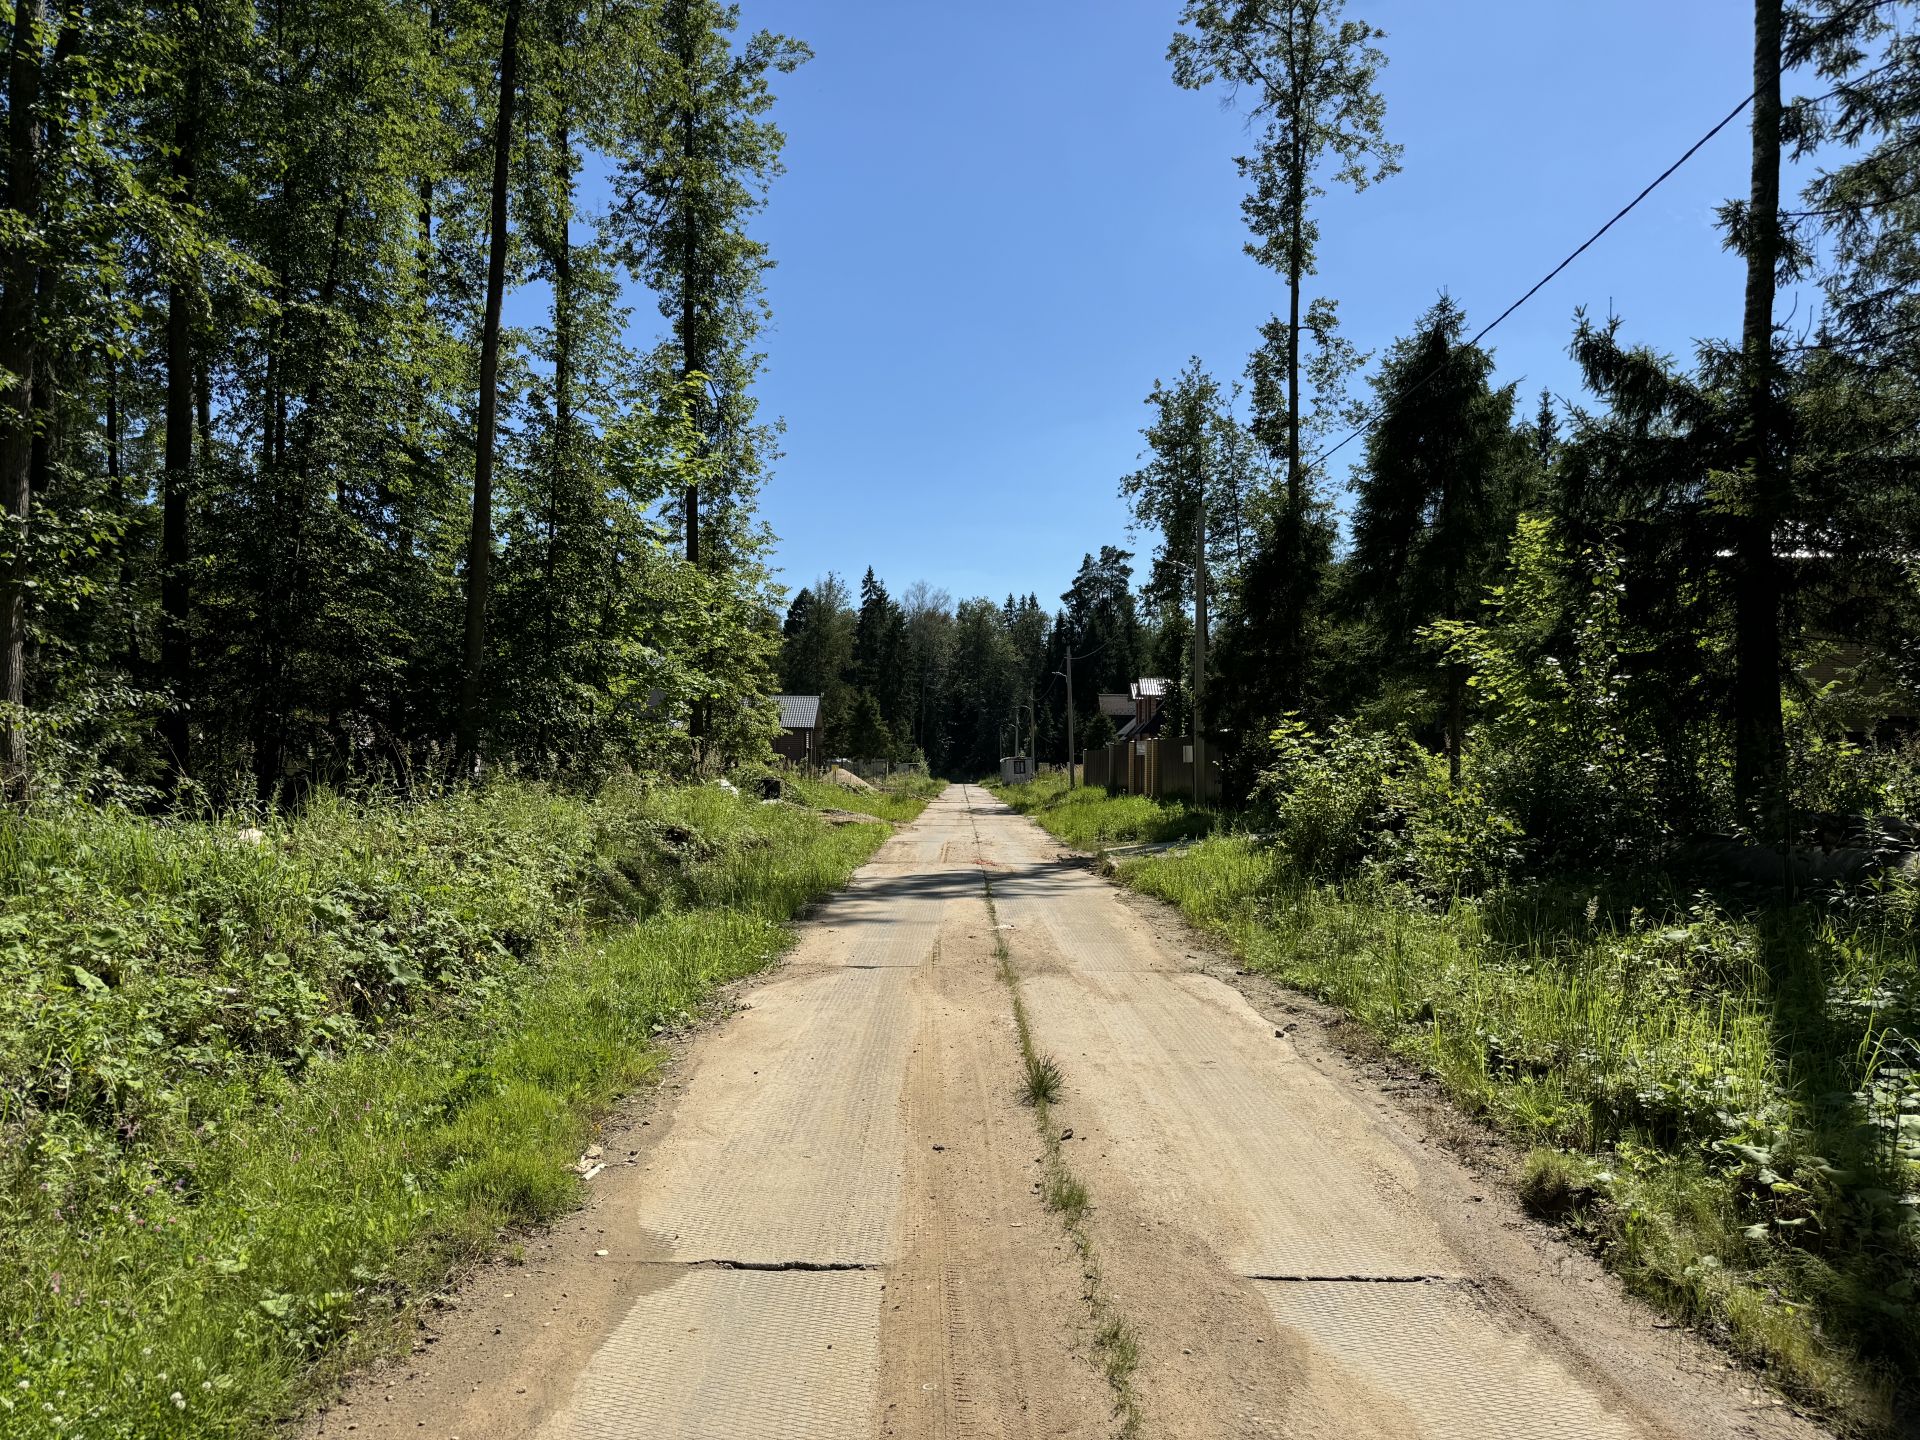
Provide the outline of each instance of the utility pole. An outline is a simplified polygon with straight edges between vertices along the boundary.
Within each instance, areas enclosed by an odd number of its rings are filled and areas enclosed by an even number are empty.
[[[1028,704],[1029,722],[1029,740],[1028,755],[1030,763],[1037,775],[1037,710],[1034,703],[1033,686],[1030,679]]]
[[[1193,757],[1194,799],[1196,806],[1203,802],[1206,770],[1204,728],[1202,716],[1206,652],[1207,613],[1206,604],[1206,506],[1203,492],[1199,502],[1195,580],[1195,618],[1193,664]]]
[[[1065,661],[1066,667],[1064,675],[1066,685],[1069,789],[1075,789],[1077,780],[1075,740],[1075,721],[1072,672],[1073,654],[1068,647]]]

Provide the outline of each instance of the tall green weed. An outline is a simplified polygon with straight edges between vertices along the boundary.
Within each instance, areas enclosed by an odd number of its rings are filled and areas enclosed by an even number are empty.
[[[0,1437],[215,1437],[259,1435],[332,1368],[389,1344],[413,1300],[510,1225],[548,1219],[574,1201],[580,1182],[572,1170],[597,1112],[654,1067],[659,1036],[696,1016],[714,984],[765,966],[786,945],[788,916],[840,882],[885,837],[882,825],[829,826],[795,805],[762,805],[717,788],[613,788],[590,802],[506,784],[410,807],[329,799],[247,834],[240,823],[157,823],[108,812],[65,811],[0,819],[0,1096]]]

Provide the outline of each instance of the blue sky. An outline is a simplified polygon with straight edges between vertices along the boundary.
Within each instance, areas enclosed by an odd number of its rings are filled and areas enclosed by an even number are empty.
[[[795,589],[830,567],[855,580],[869,563],[896,590],[919,578],[960,596],[1034,591],[1051,607],[1085,552],[1126,537],[1116,480],[1137,463],[1146,392],[1196,354],[1222,377],[1238,374],[1262,318],[1285,305],[1284,285],[1244,256],[1235,155],[1246,144],[1243,122],[1210,93],[1177,90],[1163,58],[1178,0],[987,0],[939,6],[890,0],[747,0],[744,19],[807,39],[818,58],[779,86],[788,168],[758,224],[775,257],[762,410],[786,417],[785,455],[764,498],[784,581]],[[1319,203],[1322,254],[1314,291],[1338,298],[1346,334],[1376,355],[1446,289],[1464,305],[1472,329],[1494,316],[1728,111],[1750,88],[1750,7],[1741,0],[1474,0],[1362,0],[1349,9],[1385,28],[1387,127],[1405,149],[1402,173],[1358,196],[1335,190]],[[1715,205],[1746,190],[1743,117],[1492,337],[1501,379],[1578,395],[1566,349],[1575,305],[1624,316],[1628,335],[1676,353],[1739,328],[1741,272],[1711,223]]]

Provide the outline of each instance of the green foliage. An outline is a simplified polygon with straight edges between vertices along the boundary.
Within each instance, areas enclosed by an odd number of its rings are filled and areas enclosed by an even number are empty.
[[[1519,457],[1512,425],[1514,386],[1492,387],[1492,355],[1464,342],[1465,314],[1445,297],[1424,316],[1415,335],[1394,344],[1375,382],[1380,418],[1367,435],[1367,455],[1354,512],[1352,557],[1345,574],[1352,605],[1374,621],[1387,665],[1406,670],[1418,664],[1416,633],[1432,620],[1464,618],[1476,606],[1504,551],[1514,518]]]
[[[1473,769],[1495,806],[1514,817],[1535,862],[1550,865],[1601,861],[1687,823],[1661,782],[1664,771],[1693,764],[1681,736],[1659,736],[1635,708],[1626,670],[1628,638],[1620,614],[1621,580],[1617,560],[1601,551],[1571,558],[1543,517],[1522,515],[1516,523],[1503,582],[1489,587],[1479,620],[1438,620],[1419,637],[1444,666],[1462,671],[1478,720],[1472,751]]]
[[[786,917],[843,879],[884,837],[880,826],[828,826],[794,806],[764,806],[713,786],[679,791],[622,787],[586,803],[521,785],[406,806],[321,800],[302,817],[265,821],[257,841],[233,822],[153,824],[102,811],[13,819],[0,828],[0,938],[12,983],[1,1019],[0,1370],[8,1399],[0,1427],[9,1436],[210,1437],[256,1435],[299,1398],[310,1364],[367,1355],[399,1340],[410,1306],[457,1262],[492,1247],[501,1227],[552,1218],[578,1195],[574,1164],[601,1109],[653,1070],[657,1037],[696,1016],[714,984],[761,968],[786,945]],[[620,919],[614,928],[587,928],[589,909]]]
[[[1227,507],[1221,488],[1233,471],[1220,464],[1221,387],[1195,357],[1170,386],[1157,380],[1145,403],[1152,409],[1152,420],[1142,431],[1150,457],[1142,468],[1122,478],[1120,488],[1137,522],[1160,535],[1146,594],[1150,602],[1171,606],[1191,597],[1199,556],[1199,527],[1203,506],[1216,526]]]
[[[19,703],[36,791],[120,795],[178,787],[219,804],[270,802],[377,775],[406,787],[444,774],[462,673],[463,598],[471,580],[485,605],[483,752],[493,765],[589,785],[610,774],[729,762],[765,751],[774,597],[753,502],[773,446],[752,405],[767,249],[749,233],[780,163],[769,81],[804,59],[804,46],[738,28],[720,4],[423,6],[392,0],[308,0],[265,8],[212,0],[192,7],[31,6],[48,21],[19,56],[40,82],[38,188],[0,216],[0,266],[28,277],[30,334],[0,337],[8,368],[34,373],[35,434],[23,571],[26,676]],[[487,589],[468,555],[500,51],[508,8],[520,16],[518,105],[506,173],[506,283],[540,287],[545,320],[503,336]],[[628,346],[620,269],[635,270],[679,322],[696,315],[695,364]],[[690,566],[668,527],[689,488],[707,496],[702,563]],[[622,204],[596,224],[575,193],[590,153],[612,173]],[[714,721],[693,745],[685,722],[696,710]]]
[[[1405,880],[1431,896],[1444,897],[1486,889],[1505,876],[1516,859],[1517,824],[1494,807],[1476,776],[1450,784],[1442,762],[1401,734],[1374,732],[1348,721],[1337,721],[1322,737],[1292,716],[1270,736],[1271,763],[1257,778],[1253,814],[1302,874],[1326,878],[1362,871],[1387,880]]]
[[[1874,743],[1864,738],[1874,727],[1859,725],[1859,698],[1838,680],[1815,692],[1785,702],[1788,774],[1796,809],[1837,816],[1920,818],[1920,752],[1911,738],[1903,745]]]
[[[1316,737],[1299,718],[1289,718],[1270,736],[1271,764],[1261,775],[1253,796],[1256,823],[1273,830],[1293,862],[1306,874],[1331,875],[1354,869],[1372,856],[1387,816],[1389,775],[1406,767],[1409,747],[1404,740],[1366,732],[1342,720],[1323,737]]]

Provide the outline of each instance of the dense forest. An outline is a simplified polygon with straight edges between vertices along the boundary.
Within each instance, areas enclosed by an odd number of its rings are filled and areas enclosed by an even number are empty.
[[[1920,337],[1915,37],[1903,6],[1759,7],[1752,193],[1724,207],[1725,242],[1746,259],[1746,329],[1681,361],[1634,345],[1631,317],[1577,318],[1569,338],[1587,393],[1521,397],[1457,303],[1444,297],[1374,362],[1340,332],[1338,298],[1313,289],[1325,189],[1389,183],[1400,162],[1377,87],[1384,35],[1329,4],[1188,4],[1169,54],[1177,84],[1229,93],[1249,121],[1247,252],[1276,276],[1276,314],[1251,318],[1252,354],[1224,382],[1196,358],[1150,389],[1140,467],[1120,480],[1139,527],[1090,550],[1056,607],[1031,594],[989,601],[825,576],[781,605],[754,499],[777,451],[778,424],[755,410],[768,252],[750,226],[782,164],[770,82],[808,54],[709,0],[415,4],[368,0],[150,6],[17,2],[8,31],[8,205],[0,361],[7,373],[0,483],[8,513],[0,654],[8,786],[17,793],[264,800],[347,779],[470,773],[483,762],[572,778],[762,753],[773,688],[824,695],[827,748],[975,774],[1015,747],[1065,760],[1068,653],[1080,742],[1106,738],[1096,696],[1155,673],[1229,741],[1231,794],[1247,795],[1283,719],[1406,729],[1460,770],[1474,737],[1517,726],[1595,748],[1537,762],[1607,780],[1608,804],[1662,804],[1661,826],[1711,829],[1781,811],[1822,715],[1836,734],[1885,736],[1914,710]],[[1817,282],[1826,303],[1792,330],[1773,323],[1777,289]],[[1202,580],[1213,612],[1196,685],[1192,601]],[[621,302],[626,282],[658,304],[657,340]],[[1784,163],[1812,174],[1802,200],[1780,198]]]
[[[483,761],[529,773],[592,777],[620,768],[750,752],[764,740],[777,617],[754,500],[776,443],[753,399],[768,253],[750,226],[782,164],[769,81],[808,58],[798,41],[739,31],[737,10],[708,0],[447,0],[218,0],[171,5],[22,0],[9,9],[0,486],[8,518],[0,590],[6,783],[16,793],[235,800],[298,795],[319,782],[471,772]],[[658,340],[621,303],[623,279],[659,302]]]

